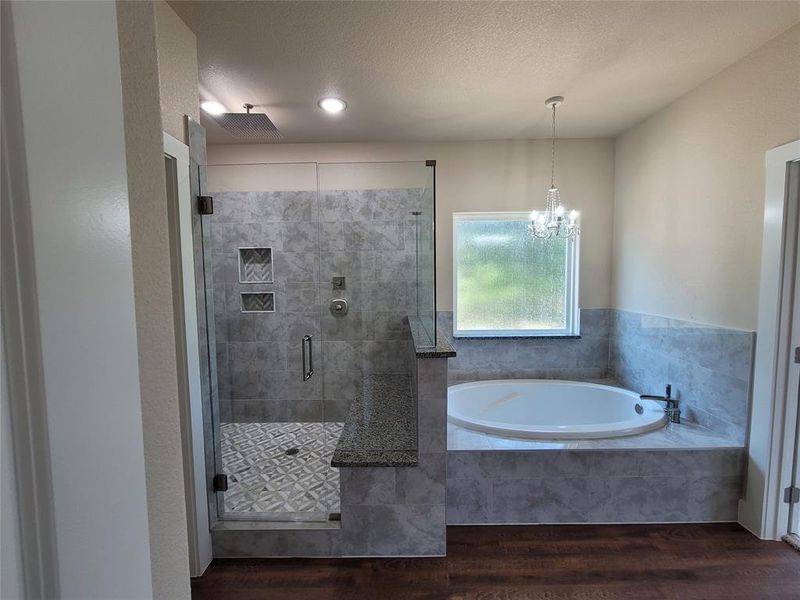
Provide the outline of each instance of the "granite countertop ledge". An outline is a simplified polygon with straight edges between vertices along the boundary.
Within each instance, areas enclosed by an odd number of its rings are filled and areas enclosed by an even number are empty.
[[[362,394],[353,400],[349,408],[342,433],[333,454],[331,465],[335,467],[396,467],[417,466],[419,461],[417,439],[417,413],[412,394],[410,377],[406,375],[376,375],[364,376]]]
[[[419,318],[415,316],[408,316],[408,322],[415,348],[417,358],[448,358],[456,356],[456,351],[448,341],[443,333],[437,329],[436,343],[435,347],[425,346],[423,340],[427,339],[427,331]]]

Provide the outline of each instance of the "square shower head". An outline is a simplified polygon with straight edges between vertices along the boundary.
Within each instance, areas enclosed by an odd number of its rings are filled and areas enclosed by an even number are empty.
[[[272,121],[263,113],[248,113],[224,113],[214,116],[214,120],[228,132],[235,137],[245,139],[273,140],[276,141],[283,138]]]

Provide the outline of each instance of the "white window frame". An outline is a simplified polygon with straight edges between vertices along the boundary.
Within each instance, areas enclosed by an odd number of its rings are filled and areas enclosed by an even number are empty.
[[[465,221],[488,220],[516,220],[528,222],[530,212],[460,212],[453,214],[453,326],[453,337],[578,337],[580,333],[579,280],[580,235],[568,241],[566,267],[566,282],[567,290],[565,299],[566,309],[566,327],[558,329],[512,329],[482,330],[458,330],[458,224]]]

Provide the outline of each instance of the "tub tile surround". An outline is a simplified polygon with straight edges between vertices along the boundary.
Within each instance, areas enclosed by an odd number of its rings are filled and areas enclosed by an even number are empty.
[[[581,314],[581,337],[574,338],[453,338],[453,311],[437,311],[437,321],[439,329],[457,352],[457,357],[451,360],[448,377],[451,384],[480,380],[513,378],[576,379],[581,380],[606,378],[608,374],[609,328],[610,311],[606,309],[582,309]]]
[[[364,374],[406,374],[409,368],[404,350],[407,333],[402,319],[416,310],[415,240],[413,211],[419,210],[422,189],[398,189],[265,192],[216,192],[214,214],[210,218],[210,253],[213,266],[217,367],[222,422],[267,422],[344,421],[350,401],[358,396]],[[269,248],[273,283],[240,283],[239,248]],[[319,375],[304,383],[299,380],[300,340],[304,335],[314,335],[314,356]],[[242,293],[274,293],[274,313],[241,313]],[[347,300],[351,309],[345,317],[333,317],[327,307],[333,297]],[[333,290],[331,281],[333,276],[346,276],[345,290]]]
[[[736,445],[745,445],[749,415],[749,400],[755,336],[754,332],[721,328],[680,320],[615,310],[610,319],[609,371],[622,386],[644,393],[663,394],[665,382],[673,384],[673,396],[680,400],[682,416],[734,441]]]
[[[564,450],[450,451],[448,455],[447,478],[447,524],[471,524],[734,521],[742,488],[745,451],[741,448],[708,448],[685,450]]]
[[[452,338],[452,311],[440,311],[437,315],[438,326],[459,354],[451,361],[448,379],[450,384],[489,379],[520,378],[603,380],[638,392],[661,395],[667,382],[673,385],[673,396],[680,400],[683,420],[701,425],[736,446],[744,446],[749,415],[749,394],[755,336],[753,332],[714,327],[692,322],[612,309],[581,309],[581,337],[576,339],[499,338],[485,339]]]
[[[754,334],[619,310],[593,309],[581,311],[581,339],[504,339],[500,340],[452,339],[452,314],[440,313],[437,318],[458,351],[448,383],[497,378],[555,378],[593,380],[620,386],[642,393],[663,394],[665,383],[673,384],[673,396],[680,399],[684,422],[640,435],[598,440],[539,441],[499,437],[448,424],[447,524],[735,521],[744,478],[746,427]]]

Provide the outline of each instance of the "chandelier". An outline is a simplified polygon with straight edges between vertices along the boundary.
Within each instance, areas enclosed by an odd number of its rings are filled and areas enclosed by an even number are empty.
[[[579,212],[575,210],[567,211],[561,202],[559,191],[555,184],[556,115],[556,108],[561,105],[564,100],[563,96],[554,96],[546,100],[545,105],[552,110],[552,136],[551,159],[551,184],[547,192],[545,210],[541,211],[533,210],[530,216],[529,233],[536,238],[547,239],[555,237],[562,238],[576,238],[580,232],[578,221]]]

